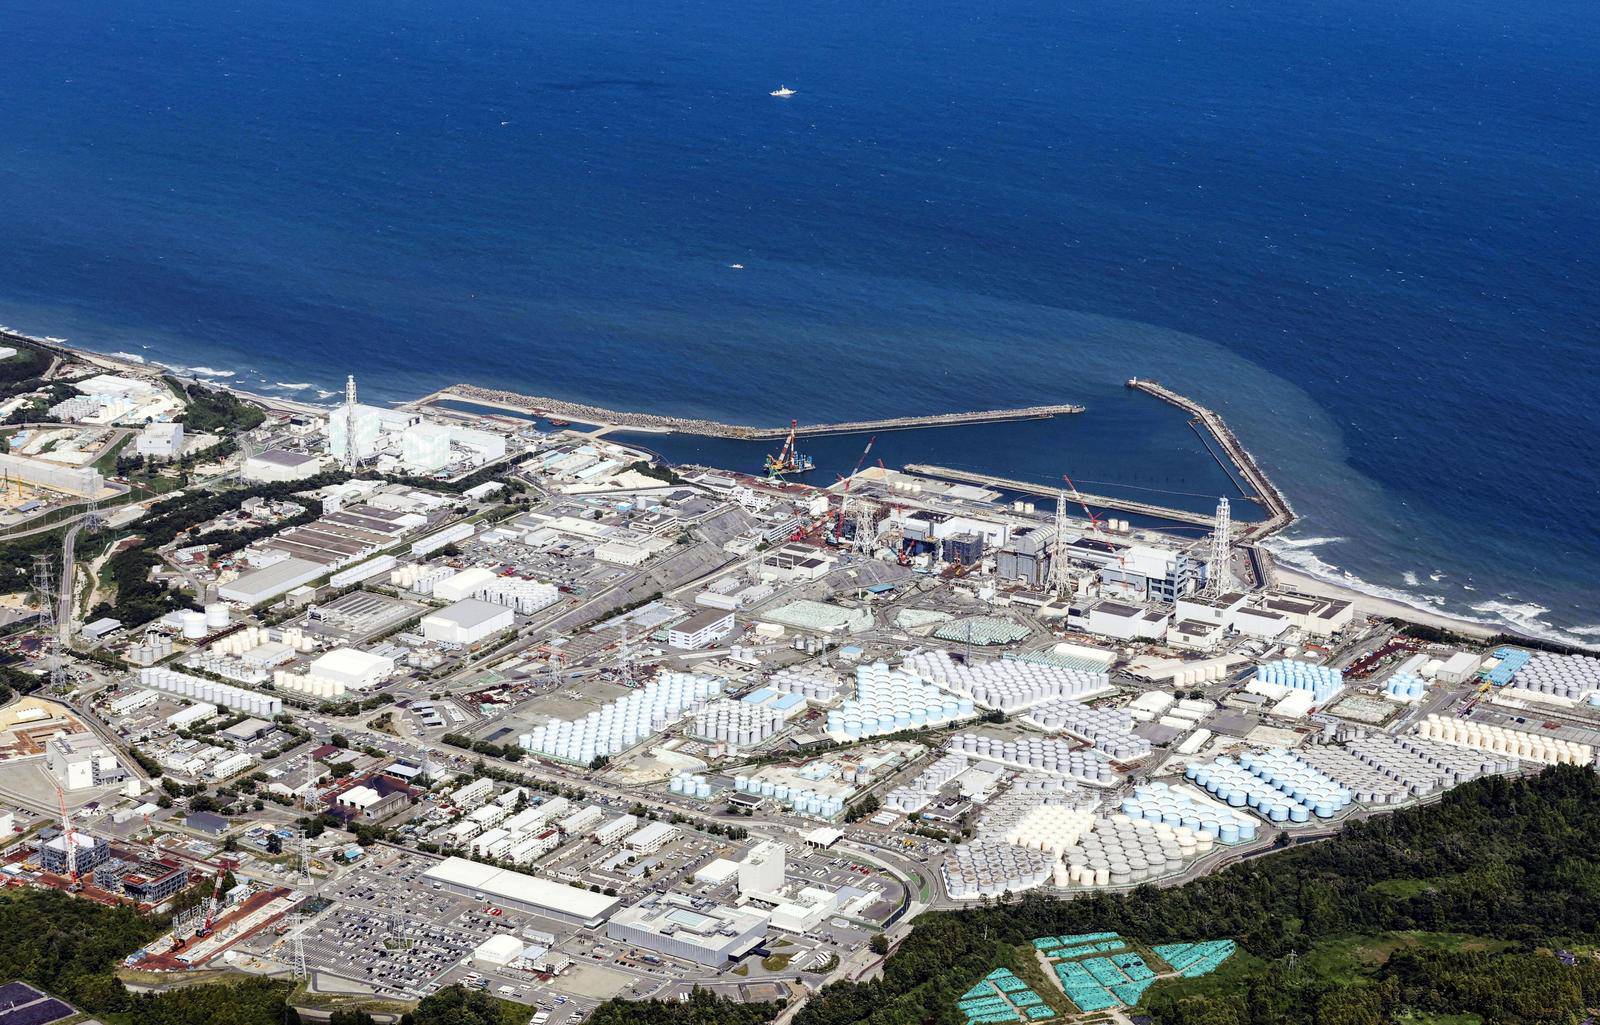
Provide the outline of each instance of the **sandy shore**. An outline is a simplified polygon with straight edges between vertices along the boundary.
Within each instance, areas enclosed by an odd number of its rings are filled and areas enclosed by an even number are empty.
[[[1486,639],[1509,630],[1421,609],[1395,600],[1369,595],[1352,588],[1328,582],[1302,572],[1276,564],[1273,572],[1281,588],[1297,590],[1308,594],[1351,601],[1357,612],[1377,618],[1395,618],[1452,631],[1468,636]]]

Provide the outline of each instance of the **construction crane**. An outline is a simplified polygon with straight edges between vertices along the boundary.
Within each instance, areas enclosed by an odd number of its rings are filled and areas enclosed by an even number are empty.
[[[1072,495],[1078,502],[1090,524],[1091,531],[1103,541],[1109,545],[1115,544],[1108,539],[1101,517],[1092,511],[1075,483],[1069,475],[1063,472],[1062,476],[1064,481],[1070,486]],[[1126,569],[1126,562],[1119,547],[1113,550],[1120,569]]]
[[[808,472],[815,468],[814,460],[809,456],[798,453],[797,440],[798,421],[792,419],[790,428],[780,452],[775,456],[771,455],[767,456],[764,464],[769,480],[781,480],[788,474],[796,474]]]
[[[838,511],[835,519],[834,532],[835,538],[842,541],[843,537],[843,525],[849,494],[855,478],[866,461],[875,442],[875,434],[869,439],[849,476],[840,478],[844,485],[841,494]]]
[[[69,891],[74,892],[82,891],[82,887],[78,867],[78,856],[77,835],[71,821],[62,787],[52,778],[51,782],[56,792],[62,828],[62,835],[65,846],[65,865],[69,881]]]
[[[232,866],[230,862],[225,859],[219,859],[214,879],[212,892],[208,900],[206,914],[202,924],[195,934],[196,938],[203,938],[212,932],[217,915],[221,908],[222,889],[225,878]]]

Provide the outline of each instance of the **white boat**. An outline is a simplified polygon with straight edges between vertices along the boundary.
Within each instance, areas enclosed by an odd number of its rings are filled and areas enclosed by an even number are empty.
[[[796,94],[796,91],[785,86],[780,86],[779,88],[770,92],[769,96],[780,98],[789,98]]]

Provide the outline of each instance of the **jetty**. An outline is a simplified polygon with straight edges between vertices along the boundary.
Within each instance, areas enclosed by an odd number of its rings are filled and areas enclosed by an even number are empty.
[[[1258,540],[1282,530],[1294,521],[1297,516],[1287,498],[1261,468],[1253,455],[1242,443],[1219,414],[1195,401],[1172,390],[1153,380],[1133,378],[1127,382],[1127,387],[1143,392],[1186,411],[1192,416],[1191,424],[1203,428],[1233,463],[1255,494],[1251,497],[1261,503],[1268,511],[1268,518],[1244,527],[1239,532],[1241,540]]]
[[[546,397],[535,396],[465,384],[454,384],[406,404],[405,408],[418,409],[451,400],[604,427],[748,440],[785,438],[791,430],[787,425],[767,427],[731,424],[711,420],[622,411]],[[1007,409],[985,410],[826,423],[801,424],[794,430],[798,436],[841,435],[1039,419],[1082,413],[1085,407],[1072,404],[1053,404]]]
[[[904,467],[904,472],[1020,493],[1056,498],[1064,489],[1041,484],[927,464],[909,464]],[[1080,499],[1089,506],[1137,514],[1210,529],[1214,521],[1212,516],[1135,500],[1068,490],[1074,500]]]

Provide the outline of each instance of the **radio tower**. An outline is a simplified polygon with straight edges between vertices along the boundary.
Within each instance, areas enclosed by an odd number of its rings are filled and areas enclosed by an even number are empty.
[[[304,926],[304,918],[297,912],[290,917],[290,929],[292,933],[293,953],[294,962],[293,967],[294,978],[303,979],[307,977],[306,957],[303,940]]]
[[[1221,497],[1218,504],[1211,541],[1211,551],[1207,566],[1206,592],[1213,595],[1223,593],[1227,588],[1230,577],[1229,568],[1231,541],[1231,522],[1230,505],[1227,497]]]
[[[345,393],[345,404],[342,412],[345,422],[345,442],[344,465],[347,470],[355,470],[357,462],[356,421],[357,390],[354,375],[348,375]]]
[[[65,689],[66,676],[61,649],[60,626],[57,619],[57,590],[51,555],[37,555],[34,561],[34,588],[40,607],[40,628],[44,637],[47,663],[52,691],[58,692]]]
[[[1068,561],[1065,554],[1067,534],[1067,506],[1069,498],[1067,490],[1058,490],[1056,497],[1055,522],[1051,554],[1050,581],[1053,590],[1058,597],[1067,591],[1070,585]]]

